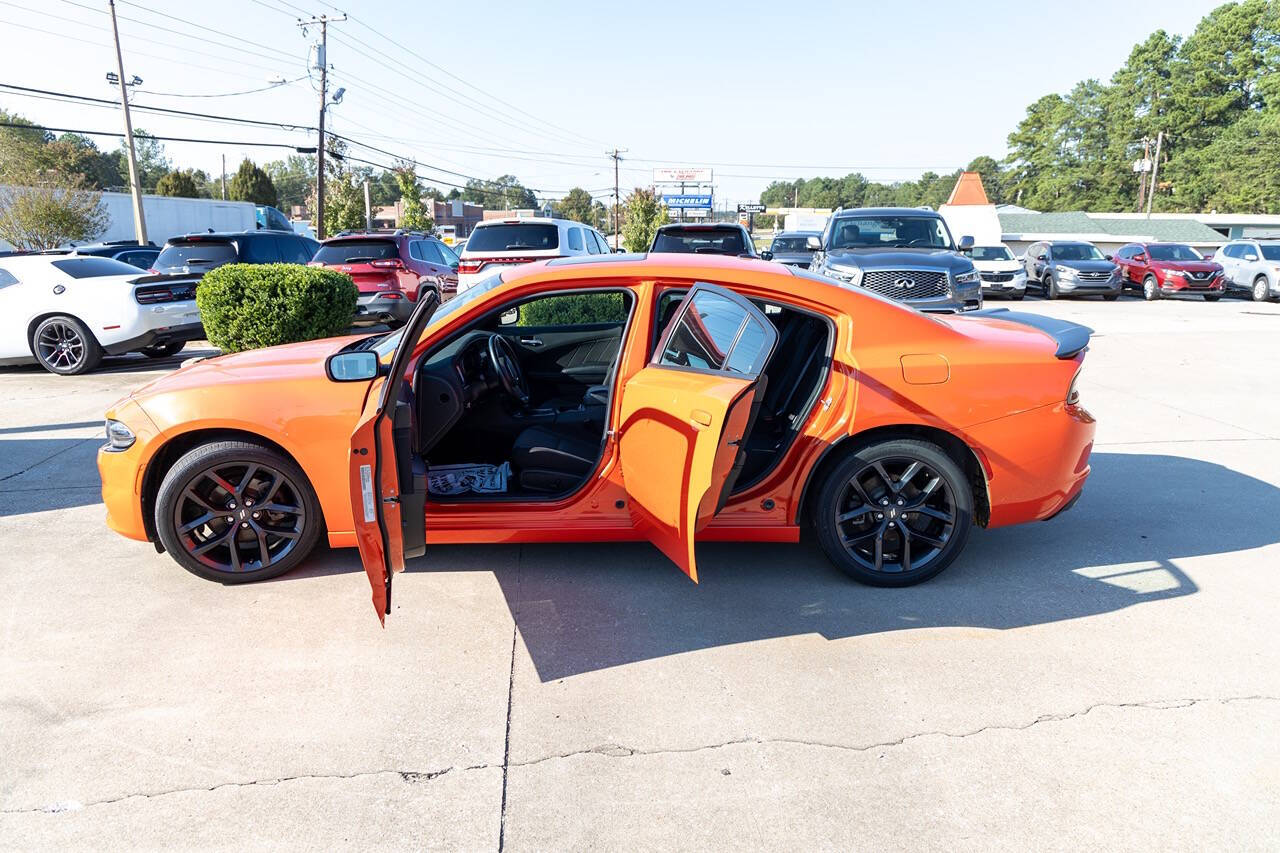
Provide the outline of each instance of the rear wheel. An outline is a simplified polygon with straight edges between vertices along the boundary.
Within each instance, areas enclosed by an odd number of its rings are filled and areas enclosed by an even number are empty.
[[[1010,299],[1016,301],[1020,301],[1024,299],[1025,293],[1020,292],[1010,295]]]
[[[1145,277],[1143,284],[1143,296],[1146,301],[1154,301],[1160,298],[1160,293],[1154,276],[1149,275]]]
[[[1103,297],[1104,301],[1112,302],[1118,300],[1120,294],[1104,294]]]
[[[185,346],[185,342],[181,341],[171,341],[163,343],[156,344],[143,348],[140,352],[144,355],[150,358],[163,358],[171,356],[182,350]]]
[[[322,524],[318,500],[303,471],[291,460],[269,447],[243,441],[219,441],[197,447],[181,457],[166,475],[157,494],[155,520],[157,532],[164,547],[180,565],[200,577],[225,583],[240,583],[276,577],[294,568],[306,558],[318,540]]]
[[[1217,302],[1221,298],[1221,294],[1204,294],[1204,301],[1209,302]]]
[[[969,482],[961,467],[937,445],[914,439],[880,441],[851,453],[830,472],[820,489],[814,514],[820,545],[835,565],[861,583],[885,587],[909,586],[932,578],[948,566],[963,549],[971,529],[974,498]]]
[[[77,318],[59,315],[45,319],[35,328],[31,343],[33,353],[40,365],[50,372],[61,375],[79,375],[93,370],[102,360],[103,350],[92,334]]]

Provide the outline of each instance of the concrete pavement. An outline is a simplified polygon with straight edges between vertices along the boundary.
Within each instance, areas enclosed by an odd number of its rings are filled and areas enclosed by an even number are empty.
[[[1092,477],[1078,506],[1053,522],[975,534],[965,557],[932,582],[906,590],[872,590],[844,580],[812,546],[701,545],[701,585],[692,586],[648,545],[434,547],[399,580],[387,630],[378,630],[355,552],[322,552],[304,569],[273,582],[229,588],[199,580],[148,547],[105,530],[94,463],[102,409],[125,390],[172,366],[118,359],[90,377],[58,378],[25,368],[0,371],[0,581],[0,845],[9,848],[421,847],[442,849],[893,848],[1274,848],[1280,833],[1280,648],[1275,625],[1280,586],[1280,381],[1275,366],[1280,304],[1121,301],[1029,302],[1009,306],[1077,319],[1097,330],[1080,389],[1100,423]]]

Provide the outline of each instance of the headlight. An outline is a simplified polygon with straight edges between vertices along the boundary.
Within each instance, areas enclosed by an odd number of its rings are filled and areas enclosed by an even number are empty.
[[[970,285],[980,282],[980,274],[976,269],[972,269],[955,275],[955,283],[962,285]]]
[[[136,437],[132,430],[122,422],[110,419],[106,419],[105,429],[108,446],[111,450],[120,451],[127,449],[135,443]]]
[[[1180,277],[1185,278],[1187,274],[1185,271],[1177,269],[1167,269],[1163,271],[1166,277],[1171,276]]]
[[[1077,278],[1078,273],[1074,268],[1063,266],[1056,266],[1055,271],[1060,278],[1071,279]]]
[[[830,267],[825,267],[821,272],[825,275],[841,281],[850,283],[856,285],[860,282],[862,275],[861,269],[845,269]]]

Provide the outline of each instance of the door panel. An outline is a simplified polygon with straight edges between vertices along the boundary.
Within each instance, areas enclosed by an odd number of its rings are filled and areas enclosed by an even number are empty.
[[[531,396],[536,401],[557,397],[581,397],[587,387],[606,383],[610,369],[618,353],[623,328],[622,324],[593,324],[589,326],[536,326],[503,329],[502,334],[514,344],[531,387]]]

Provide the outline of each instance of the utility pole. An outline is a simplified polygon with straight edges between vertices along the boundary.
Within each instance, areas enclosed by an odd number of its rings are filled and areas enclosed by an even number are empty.
[[[327,26],[329,22],[341,22],[348,19],[345,13],[338,17],[330,17],[325,15],[313,16],[310,20],[298,22],[298,26],[304,29],[308,26],[320,25],[321,36],[316,55],[316,65],[320,71],[320,103],[318,129],[317,164],[317,189],[316,232],[319,239],[325,239],[324,212],[324,195],[325,119],[327,107]]]
[[[116,54],[121,102],[123,110],[127,155],[133,207],[135,238],[138,243],[145,245],[148,241],[142,199],[142,192],[137,164],[136,149],[127,94],[128,80],[125,75],[117,23],[114,0],[108,0],[111,17]]]
[[[1146,218],[1150,219],[1153,199],[1156,190],[1160,156],[1162,147],[1163,131],[1158,132],[1156,145],[1155,158],[1153,163],[1151,180],[1148,191],[1147,202]]]
[[[363,182],[363,190],[365,211],[366,227],[366,231],[373,231],[371,208],[370,185],[367,177]],[[401,219],[397,210],[397,220]]]
[[[221,156],[221,196],[222,200],[227,200],[227,189],[226,185],[227,179],[226,175],[225,152]]]
[[[621,159],[621,154],[628,150],[615,148],[613,151],[605,153],[614,160],[615,168],[614,207],[614,249],[620,248],[620,231],[619,216],[620,194],[619,163]]]

